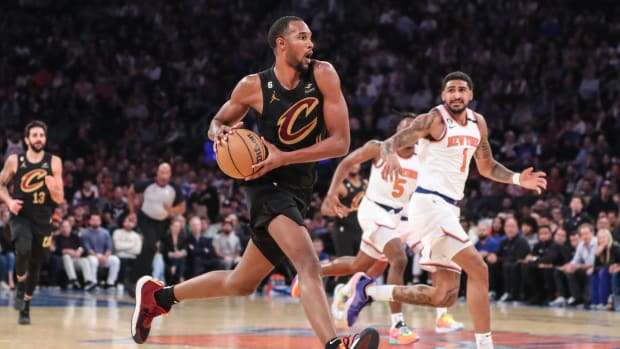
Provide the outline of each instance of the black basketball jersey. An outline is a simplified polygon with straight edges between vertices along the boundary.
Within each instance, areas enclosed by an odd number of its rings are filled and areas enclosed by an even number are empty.
[[[367,181],[362,180],[360,185],[358,186],[353,185],[349,180],[345,178],[343,183],[347,191],[347,193],[344,197],[340,198],[340,202],[344,205],[351,208],[351,210],[347,216],[343,218],[336,218],[336,223],[342,225],[358,225],[357,216],[357,210],[361,201],[365,194],[365,191],[367,187]]]
[[[314,62],[312,60],[306,72],[302,73],[299,83],[294,89],[288,90],[282,87],[275,75],[273,67],[259,73],[263,97],[263,112],[258,118],[258,125],[259,133],[269,142],[273,144],[282,151],[290,151],[307,147],[319,142],[327,136],[323,114],[323,97],[316,83],[313,72]],[[258,182],[274,182],[289,188],[307,190],[311,189],[316,180],[316,163],[305,163],[283,166],[273,170],[255,181]]]
[[[36,220],[41,223],[49,223],[52,213],[57,204],[50,198],[50,193],[45,183],[45,177],[53,175],[51,167],[52,154],[45,152],[42,160],[37,163],[33,163],[29,162],[25,154],[17,155],[18,160],[17,169],[13,181],[13,198],[18,199],[23,201],[23,205],[19,213],[19,216]]]

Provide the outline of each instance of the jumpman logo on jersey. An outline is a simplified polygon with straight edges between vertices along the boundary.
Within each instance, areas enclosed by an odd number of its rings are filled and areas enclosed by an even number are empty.
[[[280,101],[280,99],[276,97],[275,92],[276,91],[273,91],[269,104],[270,104],[275,101]]]

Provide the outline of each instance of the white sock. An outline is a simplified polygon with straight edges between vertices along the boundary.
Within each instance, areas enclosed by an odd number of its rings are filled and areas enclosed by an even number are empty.
[[[487,332],[489,333],[475,333],[476,345],[477,349],[494,349],[491,332]]]
[[[404,324],[404,317],[402,312],[398,312],[400,313],[392,313],[391,316],[392,324],[392,328],[396,327],[397,324],[402,321]]]
[[[374,300],[381,301],[393,301],[393,293],[394,285],[371,285],[366,288],[366,295],[373,298]]]
[[[447,308],[445,307],[440,307],[436,308],[436,319],[439,319],[442,315],[447,313]]]

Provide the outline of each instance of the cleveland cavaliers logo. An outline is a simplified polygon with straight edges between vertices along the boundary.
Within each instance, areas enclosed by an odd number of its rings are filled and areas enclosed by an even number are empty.
[[[44,184],[44,180],[47,174],[47,171],[40,169],[35,169],[22,176],[20,186],[22,192],[27,193],[33,192],[41,188]]]
[[[288,145],[297,143],[309,135],[315,128],[318,122],[317,118],[313,118],[303,126],[294,131],[293,128],[299,117],[308,118],[314,109],[318,106],[319,102],[318,98],[314,97],[307,97],[292,105],[278,120],[277,125],[279,126],[278,135],[281,142]]]

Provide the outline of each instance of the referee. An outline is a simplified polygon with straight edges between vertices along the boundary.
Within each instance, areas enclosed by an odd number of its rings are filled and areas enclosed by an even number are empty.
[[[172,172],[169,163],[161,163],[156,170],[156,178],[136,183],[130,187],[128,194],[128,203],[130,214],[136,213],[137,203],[141,201],[141,208],[137,211],[138,227],[143,236],[142,249],[136,260],[126,286],[130,296],[135,297],[135,286],[138,279],[144,275],[150,275],[152,271],[152,262],[157,250],[157,242],[164,238],[170,223],[170,219],[174,216],[185,213],[186,205],[180,188],[170,181]]]

